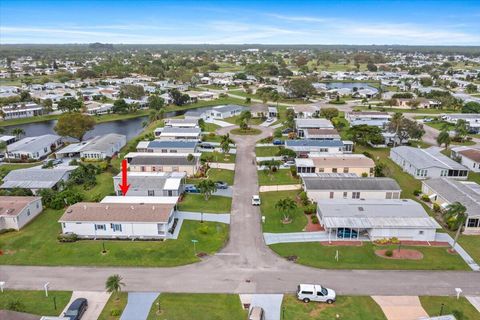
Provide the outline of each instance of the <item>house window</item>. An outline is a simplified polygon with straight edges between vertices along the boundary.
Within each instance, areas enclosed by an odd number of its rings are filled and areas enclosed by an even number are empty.
[[[421,229],[419,232],[419,235],[423,235],[424,233],[423,229],[422,231]]]
[[[38,210],[39,206],[39,202],[36,203],[36,207]]]
[[[478,218],[469,218],[467,223],[467,227],[473,228],[480,227],[480,219]]]
[[[386,192],[386,199],[392,199],[392,192]]]
[[[349,168],[344,168],[343,171],[343,173],[349,173]]]
[[[332,173],[337,173],[337,168],[332,168]]]
[[[168,153],[168,150],[167,149],[163,149],[162,148],[161,153]]]
[[[332,199],[334,198],[334,192],[330,192],[329,196],[331,200]]]
[[[155,195],[155,191],[153,190],[148,190],[147,193],[148,191],[148,196],[154,196]]]
[[[64,223],[62,223],[62,227],[65,228],[66,226],[66,224]]]
[[[359,199],[360,197],[360,192],[352,192],[352,199]]]
[[[27,216],[30,216],[30,209],[28,209],[27,212]]]
[[[122,232],[122,225],[120,224],[113,224],[112,222],[111,227],[114,232]]]
[[[106,231],[106,226],[103,224],[95,224],[94,227],[95,225],[95,230],[99,230]]]
[[[178,172],[179,171],[179,167],[177,166],[173,166],[172,169],[173,172]]]
[[[347,198],[348,194],[348,192],[343,192],[343,198]]]
[[[319,168],[319,172],[324,172],[324,168]]]

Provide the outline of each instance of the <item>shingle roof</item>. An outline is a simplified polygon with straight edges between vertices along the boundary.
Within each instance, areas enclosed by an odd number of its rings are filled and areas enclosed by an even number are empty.
[[[476,162],[480,162],[480,150],[471,148],[472,149],[463,150],[459,152],[461,155],[466,157]]]
[[[446,156],[440,153],[438,148],[432,147],[425,149],[406,146],[400,146],[391,149],[391,152],[394,152],[398,154],[403,158],[415,165],[418,168],[423,168],[436,167],[448,169],[461,170],[467,170],[467,168]]]
[[[166,222],[168,219],[174,207],[174,204],[117,204],[95,203],[81,202],[73,205],[68,208],[58,222],[75,222],[79,221],[86,222],[155,222]]]
[[[401,191],[401,188],[395,180],[390,178],[370,178],[356,177],[352,178],[344,177],[303,177],[303,180],[306,187],[307,191],[312,190],[356,190],[354,191],[372,190]]]
[[[42,198],[41,197],[21,196],[0,196],[0,216],[16,216],[29,204]]]
[[[461,182],[456,180],[444,178],[437,178],[426,180],[422,182],[435,192],[439,196],[451,203],[458,201],[466,207],[469,215],[480,215],[480,186],[474,182],[466,181]]]

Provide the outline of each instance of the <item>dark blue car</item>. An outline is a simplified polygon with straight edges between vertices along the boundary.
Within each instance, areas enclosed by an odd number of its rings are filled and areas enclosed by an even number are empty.
[[[343,229],[338,229],[337,233],[337,237],[339,238],[350,239],[350,238],[355,239],[358,237],[358,232],[354,230],[347,228],[341,228]]]
[[[273,145],[283,145],[283,141],[278,139],[274,139],[276,140],[273,140]]]
[[[191,185],[193,186],[186,186],[184,190],[187,193],[200,193],[199,189],[195,186]]]
[[[79,298],[75,300],[74,300],[68,308],[64,315],[64,317],[69,319],[70,320],[77,320],[81,319],[81,318],[85,312],[88,306],[88,301],[84,298]]]

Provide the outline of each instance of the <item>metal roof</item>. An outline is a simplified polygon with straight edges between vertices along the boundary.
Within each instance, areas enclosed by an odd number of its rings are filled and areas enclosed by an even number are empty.
[[[422,168],[437,167],[446,169],[457,170],[468,170],[467,168],[446,156],[440,153],[441,149],[434,147],[426,148],[428,149],[417,148],[406,146],[400,146],[391,149],[391,152],[395,153],[399,155],[406,160],[414,165],[417,169]]]
[[[49,134],[39,136],[31,137],[27,137],[11,144],[7,148],[8,152],[35,152],[56,143],[57,140],[61,139],[61,137],[57,135]]]
[[[147,145],[146,144],[146,148],[194,148],[196,147],[198,143],[197,141],[185,140],[152,140],[154,141],[149,141]]]
[[[334,128],[333,124],[328,120],[323,118],[319,118],[307,119],[296,118],[295,121],[297,127],[302,128]]]
[[[390,178],[348,177],[307,177],[303,176],[302,178],[307,191],[314,190],[350,190],[361,191],[368,190],[375,191],[373,190],[394,191],[401,191],[401,188],[395,180]]]
[[[302,140],[286,140],[284,145],[288,148],[289,147],[343,147],[343,142],[340,140],[321,140],[306,139]]]
[[[73,166],[61,166],[63,167],[49,169],[31,168],[14,170],[10,172],[4,177],[3,182],[4,182],[0,187],[1,188],[21,188],[36,189],[51,188],[57,184],[65,175],[67,173],[74,170],[77,167]]]

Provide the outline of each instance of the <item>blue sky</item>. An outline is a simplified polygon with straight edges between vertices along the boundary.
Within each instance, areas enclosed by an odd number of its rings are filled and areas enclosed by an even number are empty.
[[[119,43],[176,43],[195,44],[199,43],[226,44],[260,43],[267,44],[396,44],[419,45],[480,45],[480,1],[360,1],[304,1],[300,0],[290,1],[145,1],[106,0],[102,1],[0,0],[0,43],[85,43],[96,42]]]

